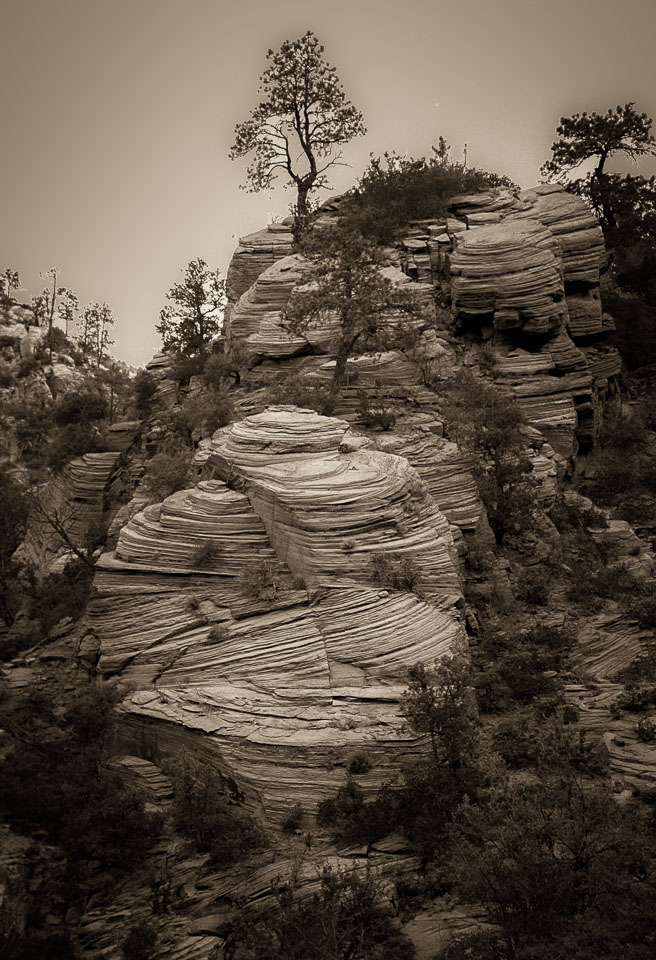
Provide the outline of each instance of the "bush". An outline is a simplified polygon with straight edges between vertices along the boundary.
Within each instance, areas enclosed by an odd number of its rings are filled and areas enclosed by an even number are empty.
[[[515,186],[506,178],[474,169],[465,169],[462,164],[449,162],[444,153],[440,154],[434,150],[434,155],[427,159],[404,158],[394,153],[385,153],[383,157],[372,159],[353,192],[348,196],[341,209],[350,225],[364,235],[386,244],[393,243],[409,225],[409,221],[445,217],[449,210],[449,202],[455,195],[473,192],[493,186]]]
[[[411,557],[383,552],[374,552],[370,559],[370,570],[373,581],[381,586],[402,591],[416,592],[421,579],[421,571],[415,560]]]
[[[145,418],[150,414],[154,398],[157,392],[158,386],[157,380],[145,369],[137,372],[132,384],[133,388],[135,408],[137,413],[140,418]]]
[[[209,541],[198,546],[191,555],[190,560],[190,566],[194,568],[208,568],[213,566],[217,559],[219,552],[217,545],[213,542]]]
[[[398,824],[398,801],[399,791],[389,785],[382,788],[374,800],[366,801],[363,792],[349,774],[335,796],[319,803],[317,809],[317,825],[328,828],[338,842],[346,844],[368,844],[374,842],[393,830]]]
[[[361,422],[366,428],[387,431],[393,428],[396,422],[396,416],[392,409],[385,406],[381,398],[381,391],[377,391],[373,405],[368,394],[365,390],[358,390],[358,414]]]
[[[543,569],[536,568],[531,568],[523,572],[519,592],[518,591],[519,598],[528,604],[538,606],[544,606],[548,604],[550,592],[550,579]]]
[[[225,388],[219,388],[210,390],[186,399],[183,403],[181,409],[189,434],[193,434],[194,430],[200,429],[203,435],[209,435],[230,422],[233,416],[233,404],[230,396]]]
[[[15,697],[3,706],[2,725],[10,736],[17,733],[17,745],[0,762],[0,800],[10,820],[22,829],[47,831],[50,842],[60,843],[67,858],[67,876],[72,879],[86,874],[92,861],[100,860],[105,868],[118,872],[131,869],[158,837],[162,819],[145,813],[143,799],[124,785],[104,763],[110,752],[114,728],[114,705],[123,694],[120,688],[104,684],[95,684],[78,692],[72,700],[68,687],[61,695],[64,703],[36,690]]]
[[[300,895],[295,877],[283,887],[281,883],[275,891],[275,904],[269,909],[247,908],[242,914],[233,933],[238,946],[238,955],[245,960],[345,960],[368,957],[384,960],[413,960],[416,952],[410,940],[399,932],[390,914],[387,888],[369,871],[333,872],[326,866],[321,877],[320,889],[309,896]]]
[[[174,826],[182,833],[194,841],[199,850],[210,852],[214,864],[225,865],[240,859],[251,851],[264,846],[264,835],[258,823],[251,817],[246,816],[231,803],[223,781],[208,767],[183,753],[167,769],[174,789]]]
[[[65,426],[73,424],[82,424],[103,419],[107,416],[107,404],[103,394],[100,390],[92,387],[86,387],[78,390],[68,392],[58,397],[53,408],[53,420],[59,426]]]
[[[656,722],[650,718],[642,718],[637,725],[637,730],[638,738],[641,742],[650,743],[656,741]]]
[[[656,705],[656,686],[639,685],[628,685],[625,689],[619,696],[615,703],[615,707],[620,710],[624,710],[634,712],[643,712],[647,710],[652,706]]]
[[[283,833],[288,834],[293,834],[301,827],[303,818],[303,809],[301,804],[297,803],[291,807],[288,814],[284,820],[281,827]]]
[[[353,755],[349,760],[347,768],[349,774],[351,775],[366,774],[371,768],[372,764],[367,754],[360,752]]]
[[[228,379],[232,378],[239,385],[242,373],[248,366],[250,355],[246,344],[240,339],[231,344],[230,349],[225,348],[223,352],[215,352],[208,357],[203,370],[203,378],[208,387],[213,388],[219,387]]]
[[[171,379],[180,383],[188,382],[192,377],[202,374],[205,361],[205,357],[201,355],[186,357],[178,355],[172,365],[169,375]]]
[[[624,362],[630,371],[644,366],[656,363],[656,305],[647,303],[639,297],[614,293],[604,299],[604,308],[612,315],[616,325],[618,346]]]
[[[582,531],[587,534],[590,529],[608,529],[608,521],[606,515],[595,507],[588,508],[582,507],[576,502],[560,496],[555,502],[550,512],[550,516],[557,529],[561,534],[576,533]]]
[[[260,599],[275,599],[281,587],[281,582],[277,572],[275,562],[271,560],[261,560],[256,563],[249,565],[239,578],[239,584],[242,591],[253,598]]]
[[[87,453],[102,451],[106,449],[106,437],[91,420],[77,423],[69,423],[56,429],[52,436],[47,459],[48,466],[56,470],[61,470],[72,459]]]
[[[14,384],[16,377],[13,365],[0,359],[0,388],[5,388],[10,387]]]
[[[20,606],[20,592],[17,587],[17,568],[11,557],[23,539],[28,513],[28,503],[23,485],[17,480],[15,473],[9,464],[0,463],[0,537],[0,616],[6,625],[11,625]]]
[[[656,597],[651,593],[646,596],[641,596],[630,601],[627,607],[627,613],[629,617],[636,619],[641,627],[647,629],[651,629],[656,628]]]
[[[536,495],[538,484],[530,475],[533,469],[531,461],[525,456],[526,441],[522,432],[526,420],[513,397],[466,371],[446,382],[442,408],[448,424],[448,434],[457,442],[477,455],[474,472],[481,498],[486,508],[489,520],[498,542],[502,542],[507,533],[524,533],[534,526],[539,504]]]
[[[651,500],[656,482],[656,472],[652,458],[649,452],[651,432],[649,425],[651,416],[649,408],[640,410],[635,408],[628,412],[623,410],[606,420],[600,432],[593,456],[595,470],[592,478],[583,486],[583,491],[604,505],[614,508],[620,517],[630,522],[641,522],[644,518],[644,498]]]
[[[498,924],[506,948],[500,955],[525,960],[560,960],[571,957],[586,960],[615,956],[645,958],[654,952],[652,943],[641,949],[648,926],[644,925],[645,910],[650,894],[645,883],[637,882],[654,852],[646,818],[618,804],[606,785],[590,785],[570,776],[528,785],[519,781],[482,808],[464,807],[454,831],[449,860],[460,898],[484,902],[492,921]]]
[[[521,703],[526,703],[537,697],[553,691],[555,685],[553,679],[544,676],[544,672],[550,665],[549,660],[535,648],[527,646],[519,648],[505,656],[499,665],[499,672],[501,679],[509,686],[513,699]]]
[[[171,440],[163,446],[162,450],[146,462],[146,472],[144,480],[144,486],[150,498],[156,502],[162,501],[175,492],[185,487],[188,483],[191,455],[190,449],[180,440]]]
[[[302,408],[311,409],[324,416],[332,415],[337,400],[326,385],[309,383],[297,374],[291,374],[286,377],[282,377],[274,381],[266,390],[266,399],[267,405],[292,405]]]
[[[86,608],[94,572],[92,566],[77,558],[68,563],[61,573],[51,574],[31,586],[28,606],[30,619],[38,620],[43,636],[47,635],[62,619],[69,617],[73,620],[78,620]]]
[[[16,419],[15,436],[23,460],[30,469],[38,469],[44,466],[47,461],[47,454],[53,428],[52,411],[52,405],[38,400],[24,400],[5,405],[6,414]]]

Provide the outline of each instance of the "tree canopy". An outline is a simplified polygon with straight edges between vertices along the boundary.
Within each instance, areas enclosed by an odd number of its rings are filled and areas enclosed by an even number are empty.
[[[204,260],[198,258],[190,262],[184,271],[183,281],[174,285],[167,294],[168,302],[160,313],[160,323],[155,327],[162,338],[164,349],[171,349],[184,356],[193,356],[203,354],[211,339],[221,331],[225,301],[225,280],[221,279],[218,270],[212,272]]]
[[[562,118],[556,130],[558,138],[552,145],[552,156],[543,166],[541,172],[544,177],[568,182],[571,188],[588,199],[599,217],[607,239],[613,245],[617,245],[618,230],[622,231],[622,243],[631,245],[653,237],[656,224],[654,209],[656,205],[656,178],[612,173],[607,172],[607,162],[616,154],[635,162],[642,157],[656,154],[656,139],[651,133],[652,120],[647,114],[636,111],[634,102],[611,108],[604,114],[582,112]],[[595,161],[594,169],[584,177],[570,178],[572,173],[588,160]]]
[[[634,101],[611,109],[604,114],[582,112],[569,117],[562,117],[556,132],[559,139],[552,144],[552,158],[543,165],[542,172],[548,176],[560,176],[570,172],[591,157],[596,159],[595,176],[602,175],[607,160],[614,154],[621,153],[632,160],[650,154],[656,154],[656,140],[651,133],[652,120],[644,113],[638,113],[634,108]]]
[[[229,155],[233,160],[252,153],[252,159],[247,171],[247,188],[253,191],[269,189],[280,172],[285,172],[297,189],[297,212],[300,217],[306,217],[309,211],[308,194],[327,183],[326,171],[340,162],[342,154],[339,146],[366,132],[362,115],[346,98],[335,69],[323,60],[324,48],[310,30],[303,37],[292,41],[285,41],[278,52],[268,50],[267,57],[271,64],[261,76],[259,92],[262,99],[252,111],[250,118],[235,127],[235,142]]]
[[[337,226],[317,230],[305,240],[303,251],[311,264],[307,283],[293,295],[285,311],[285,318],[294,332],[303,332],[313,325],[328,324],[337,320],[338,330],[334,352],[336,362],[331,389],[334,396],[338,393],[345,377],[347,361],[357,348],[365,350],[387,350],[415,336],[415,327],[407,322],[412,319],[420,320],[422,316],[420,305],[410,291],[395,284],[381,272],[382,254],[380,249],[356,232]]]

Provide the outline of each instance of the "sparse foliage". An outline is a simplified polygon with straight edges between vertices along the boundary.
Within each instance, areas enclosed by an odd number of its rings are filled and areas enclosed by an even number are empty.
[[[335,69],[323,60],[324,48],[310,30],[303,37],[292,41],[285,41],[277,53],[270,49],[266,55],[271,64],[260,77],[260,102],[252,111],[249,119],[236,126],[234,143],[230,155],[233,160],[251,154],[253,158],[247,170],[247,181],[250,191],[270,189],[279,172],[285,173],[295,186],[297,193],[297,214],[300,219],[307,218],[310,210],[308,195],[327,183],[326,171],[340,162],[342,145],[365,133],[362,115],[346,98]]]
[[[137,414],[141,417],[147,417],[151,410],[153,400],[157,392],[158,385],[156,380],[149,371],[145,370],[139,370],[133,381],[134,401]]]
[[[441,137],[430,158],[411,158],[389,152],[378,158],[372,158],[367,168],[343,206],[343,213],[352,227],[368,237],[383,243],[393,243],[412,220],[444,217],[448,215],[449,203],[454,196],[498,186],[516,187],[508,178],[473,168],[469,169],[462,163],[451,161],[449,145]]]
[[[58,268],[53,267],[41,274],[42,279],[47,280],[48,284],[40,293],[32,298],[31,304],[38,326],[48,325],[48,349],[50,362],[52,360],[53,348],[53,327],[56,320],[64,324],[64,330],[67,334],[69,325],[73,323],[79,306],[77,296],[68,288],[58,285]]]
[[[186,357],[204,354],[212,338],[220,332],[225,304],[225,281],[221,278],[218,270],[212,272],[204,260],[199,258],[191,261],[185,269],[183,282],[175,284],[167,294],[168,303],[160,312],[160,322],[156,327],[162,338],[164,348],[173,350]]]
[[[333,349],[335,364],[331,388],[333,395],[338,395],[345,378],[347,361],[356,351],[387,350],[415,342],[418,336],[417,327],[426,321],[421,307],[410,289],[411,285],[396,285],[380,271],[383,263],[381,251],[355,231],[341,227],[330,227],[316,231],[305,240],[303,251],[312,265],[305,285],[293,295],[285,311],[285,320],[293,331],[302,332],[313,326],[337,323]]]
[[[487,511],[491,526],[499,543],[508,534],[528,529],[533,523],[537,508],[536,483],[531,476],[534,467],[526,454],[526,441],[523,436],[524,417],[515,400],[496,387],[492,386],[470,373],[462,373],[447,382],[443,406],[452,436],[460,444],[478,455],[474,470],[480,494]]]
[[[18,271],[8,267],[0,274],[0,296],[9,299],[13,290],[17,290],[20,289],[20,276]]]
[[[409,670],[409,686],[404,698],[404,711],[413,730],[418,733],[429,734],[433,757],[436,764],[446,763],[456,769],[462,766],[472,752],[477,730],[477,715],[476,702],[471,681],[471,668],[468,658],[463,654],[458,653],[442,658],[430,672],[421,662]]]
[[[0,488],[2,492],[0,499],[0,615],[5,624],[11,625],[18,608],[18,596],[15,583],[16,567],[12,557],[23,537],[29,508],[24,488],[8,465],[0,463]]]
[[[198,849],[210,853],[214,862],[221,865],[231,863],[264,844],[264,835],[254,819],[243,814],[237,806],[231,803],[229,792],[219,776],[204,764],[185,753],[181,753],[168,767],[174,790],[174,822],[177,829],[195,841]]]
[[[604,114],[582,112],[562,118],[556,130],[558,138],[552,145],[552,157],[541,167],[543,176],[550,179],[555,178],[565,182],[574,190],[587,198],[600,219],[607,241],[621,251],[647,241],[652,248],[656,237],[656,178],[608,173],[606,164],[616,154],[635,162],[643,157],[656,154],[656,139],[651,133],[652,120],[644,113],[636,111],[634,101],[610,109]],[[570,174],[587,161],[594,161],[594,168],[583,177],[572,178]]]
[[[176,491],[184,488],[188,480],[191,456],[191,451],[182,441],[174,439],[163,445],[161,450],[146,463],[146,473],[144,481],[144,486],[153,502],[162,501]]]
[[[387,588],[411,592],[417,589],[421,580],[421,571],[415,559],[411,556],[380,551],[371,554],[370,565],[371,576],[374,582]]]
[[[83,353],[91,358],[98,368],[108,358],[108,349],[114,342],[110,337],[110,328],[115,324],[115,318],[109,305],[105,303],[91,302],[85,306],[83,312],[76,338],[78,344]]]
[[[256,599],[275,599],[281,587],[281,581],[276,569],[274,561],[263,559],[254,564],[250,564],[240,577],[239,582],[241,589],[248,595]]]
[[[244,960],[362,960],[367,956],[379,960],[412,960],[416,953],[410,940],[398,931],[390,915],[386,886],[370,872],[353,871],[341,873],[325,867],[319,890],[309,896],[304,896],[295,877],[275,890],[275,904],[269,909],[252,909],[245,911],[234,933]]]

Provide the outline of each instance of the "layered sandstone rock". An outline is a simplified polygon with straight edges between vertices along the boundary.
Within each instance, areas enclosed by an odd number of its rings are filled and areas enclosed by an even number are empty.
[[[249,807],[273,819],[281,818],[292,802],[301,802],[311,815],[317,800],[336,790],[352,753],[366,750],[374,767],[363,785],[373,791],[418,744],[405,726],[399,705],[409,666],[418,661],[432,663],[461,643],[462,632],[455,606],[461,600],[451,528],[415,471],[400,457],[371,449],[349,431],[347,422],[288,407],[274,407],[219,431],[212,442],[201,483],[137,514],[121,531],[115,552],[101,558],[88,615],[90,627],[100,639],[100,671],[128,679],[138,689],[124,704],[124,737],[144,753],[170,753],[189,745],[230,782]],[[421,595],[385,587],[377,557],[409,562]]]
[[[234,304],[256,280],[260,274],[278,260],[292,253],[292,237],[290,225],[283,223],[273,223],[264,229],[240,238],[238,247],[233,255],[227,274],[226,291],[229,304]]]
[[[302,333],[292,331],[284,319],[284,311],[296,290],[303,290],[308,279],[309,263],[299,255],[290,255],[281,258],[263,270],[226,315],[225,333],[230,342],[245,341],[251,354],[258,357],[283,358],[305,353],[332,353],[341,328],[339,317],[328,314],[318,322],[310,324]],[[381,275],[396,286],[404,286],[411,294],[422,317],[402,321],[420,330],[427,326],[434,314],[433,289],[430,284],[412,283],[404,272],[394,265],[381,268]],[[390,311],[377,317],[379,326],[393,329],[401,322],[398,313]]]
[[[473,316],[490,317],[496,330],[511,330],[526,335],[551,335],[561,331],[567,318],[562,269],[557,244],[549,230],[537,223],[508,221],[497,225],[483,226],[460,235],[451,259],[452,299],[455,312],[462,318]]]
[[[579,443],[591,444],[598,428],[601,404],[616,388],[620,356],[602,341],[612,326],[601,313],[600,274],[605,265],[603,238],[597,221],[584,203],[558,185],[543,184],[530,190],[494,189],[451,201],[455,218],[417,224],[412,236],[405,241],[405,268],[410,275],[433,282],[441,292],[451,297],[456,322],[464,329],[479,329],[485,337],[495,333],[496,373],[509,381],[530,423],[544,432],[560,454],[570,459]]]
[[[171,407],[176,403],[178,391],[176,382],[172,377],[174,362],[174,357],[169,353],[162,351],[156,354],[146,365],[146,369],[157,382],[157,388],[155,399],[159,407]]]
[[[61,474],[46,483],[36,495],[36,502],[30,513],[25,538],[20,548],[20,558],[28,561],[42,576],[57,558],[63,554],[66,559],[72,559],[70,543],[81,550],[86,549],[89,534],[99,524],[105,508],[105,497],[120,455],[117,451],[86,454],[69,462]]]

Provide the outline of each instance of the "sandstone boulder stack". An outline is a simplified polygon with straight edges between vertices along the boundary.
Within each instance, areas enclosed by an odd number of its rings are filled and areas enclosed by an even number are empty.
[[[216,433],[198,485],[137,513],[121,531],[115,552],[101,557],[87,623],[100,640],[100,671],[129,680],[137,689],[123,704],[123,735],[130,749],[155,757],[188,746],[230,782],[249,808],[277,820],[297,801],[312,815],[317,801],[335,791],[354,752],[366,752],[373,766],[363,785],[371,790],[389,777],[404,755],[421,747],[405,727],[399,705],[409,666],[418,661],[433,663],[463,642],[458,610],[461,599],[451,528],[416,472],[400,457],[372,449],[341,420],[290,407],[272,407]]]

